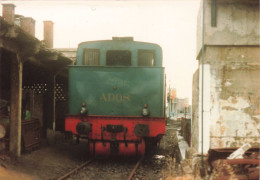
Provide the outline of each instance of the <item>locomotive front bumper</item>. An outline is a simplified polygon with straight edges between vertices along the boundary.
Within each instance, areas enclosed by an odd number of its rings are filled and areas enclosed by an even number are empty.
[[[145,150],[145,145],[144,138],[155,138],[162,137],[163,134],[165,134],[165,119],[160,117],[159,118],[153,117],[130,117],[108,116],[95,116],[91,115],[83,117],[78,115],[71,115],[66,117],[65,124],[65,130],[73,133],[77,135],[87,135],[89,142],[89,149],[91,153],[96,154],[106,154],[129,155],[143,155]]]

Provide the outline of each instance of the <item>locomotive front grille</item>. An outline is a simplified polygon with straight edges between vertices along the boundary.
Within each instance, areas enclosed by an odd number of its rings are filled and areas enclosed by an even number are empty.
[[[107,125],[106,127],[106,131],[112,133],[119,133],[124,131],[124,129],[123,125]]]

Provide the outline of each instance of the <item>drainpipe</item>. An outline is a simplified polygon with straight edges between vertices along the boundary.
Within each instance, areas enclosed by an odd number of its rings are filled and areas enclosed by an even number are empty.
[[[205,53],[204,44],[204,37],[205,23],[204,25],[205,17],[205,0],[202,0],[203,5],[202,6],[202,49],[201,60],[202,76],[202,80],[201,97],[201,166],[200,173],[203,178],[205,175],[204,154],[203,149],[204,143],[203,139],[204,139],[203,129],[204,127],[204,117],[203,119],[204,111],[204,103],[203,105],[204,99],[204,91],[203,93],[204,85],[204,57]]]

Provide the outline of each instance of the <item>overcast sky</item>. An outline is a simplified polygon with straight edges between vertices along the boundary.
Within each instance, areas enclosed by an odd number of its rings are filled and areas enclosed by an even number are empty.
[[[182,0],[160,1],[155,0],[133,1],[128,0],[118,1],[57,1],[7,1],[3,0],[2,3],[11,3],[16,4],[15,13],[29,17],[31,17],[36,20],[36,37],[41,40],[43,39],[43,20],[50,20],[54,22],[54,48],[76,48],[79,43],[84,41],[110,39],[114,36],[133,36],[135,41],[145,41],[159,44],[163,50],[164,61],[168,82],[170,81],[171,87],[177,89],[177,97],[183,98],[188,97],[191,103],[192,87],[192,78],[193,74],[198,67],[196,57],[196,36],[197,18],[200,0]]]

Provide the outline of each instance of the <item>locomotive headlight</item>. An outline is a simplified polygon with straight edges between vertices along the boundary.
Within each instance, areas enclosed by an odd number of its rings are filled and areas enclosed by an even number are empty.
[[[87,109],[86,104],[87,103],[83,102],[82,103],[80,111],[80,114],[84,115],[88,114],[88,110]]]
[[[142,110],[142,115],[145,116],[149,116],[150,113],[148,109],[148,105],[146,104],[144,104],[144,106]]]

